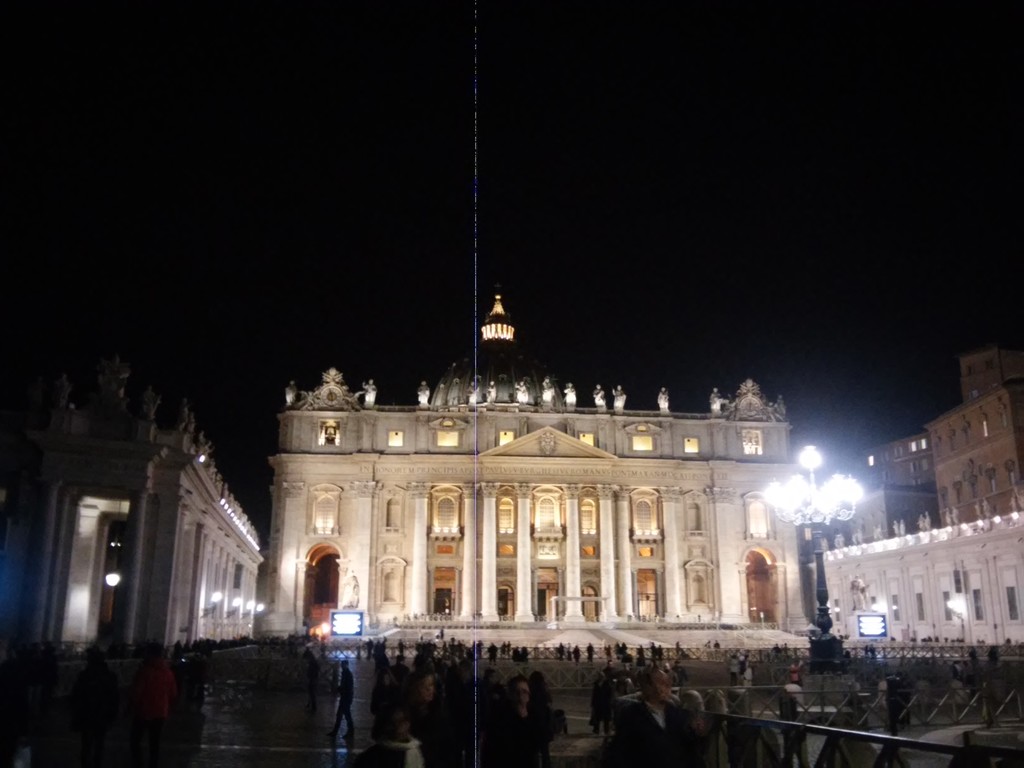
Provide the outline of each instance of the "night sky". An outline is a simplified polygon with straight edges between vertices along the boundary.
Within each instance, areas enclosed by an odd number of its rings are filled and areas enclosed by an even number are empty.
[[[658,388],[668,387],[675,412],[706,412],[712,386],[730,393],[751,376],[769,399],[785,396],[794,447],[814,441],[826,456],[826,470],[854,472],[866,448],[909,435],[960,401],[956,354],[993,342],[1023,350],[1022,309],[1020,19],[1007,5],[921,3],[776,5],[768,12],[734,4],[481,1],[299,4],[121,10],[115,14],[43,5],[0,12],[3,57],[0,164],[4,407],[23,407],[30,380],[70,375],[80,405],[95,388],[96,364],[116,354],[131,364],[130,398],[150,385],[164,398],[157,421],[170,427],[182,396],[189,397],[231,489],[266,538],[278,414],[289,379],[310,390],[335,365],[353,388],[373,376],[380,404],[413,404],[419,380],[436,381],[451,362],[470,354],[498,282],[524,347],[581,392],[623,385],[629,408],[654,409]]]

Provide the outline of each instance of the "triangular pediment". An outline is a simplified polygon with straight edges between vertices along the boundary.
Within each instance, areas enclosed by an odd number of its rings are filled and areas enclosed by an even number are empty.
[[[581,459],[579,458],[608,459],[615,459],[616,456],[598,448],[589,445],[552,427],[545,427],[541,429],[518,438],[507,444],[493,448],[480,454],[481,457],[532,457]]]

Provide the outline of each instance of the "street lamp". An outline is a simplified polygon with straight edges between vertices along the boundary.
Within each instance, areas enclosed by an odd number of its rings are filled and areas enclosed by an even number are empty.
[[[864,493],[857,482],[848,476],[836,474],[820,487],[815,482],[814,470],[822,465],[822,457],[814,446],[806,446],[797,460],[808,471],[809,480],[800,475],[795,475],[784,484],[772,482],[765,491],[766,500],[773,506],[779,519],[797,526],[812,526],[816,572],[816,597],[818,605],[814,624],[819,629],[819,637],[811,639],[811,673],[833,672],[840,670],[842,654],[842,641],[830,633],[833,624],[828,604],[829,599],[824,564],[823,528],[835,520],[847,521],[853,517],[856,503]]]

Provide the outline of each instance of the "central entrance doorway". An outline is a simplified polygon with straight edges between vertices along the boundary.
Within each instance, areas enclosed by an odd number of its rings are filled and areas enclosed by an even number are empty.
[[[446,567],[437,567],[434,572],[433,608],[432,614],[451,616],[454,608],[453,598],[456,587],[456,572],[454,568]]]
[[[557,569],[553,568],[539,568],[537,571],[537,589],[536,612],[537,616],[544,619],[548,618],[551,603],[551,599],[558,596],[558,578]]]

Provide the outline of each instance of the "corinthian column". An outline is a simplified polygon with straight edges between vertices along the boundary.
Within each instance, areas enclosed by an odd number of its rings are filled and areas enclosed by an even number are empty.
[[[682,493],[676,488],[662,488],[661,492],[663,503],[663,532],[665,575],[665,619],[674,620],[680,616],[680,576],[678,544],[678,525],[679,503]]]
[[[530,493],[530,486],[526,484],[516,484],[518,510],[517,523],[517,588],[515,621],[532,622],[535,618],[532,610],[531,581]]]
[[[614,530],[612,502],[613,490],[611,486],[603,485],[598,487],[600,523],[600,551],[601,603],[601,621],[614,621],[618,620],[615,580],[614,545]]]
[[[481,488],[483,495],[482,545],[481,564],[482,571],[481,578],[481,620],[488,622],[498,620],[496,605],[497,592],[496,585],[496,498],[498,487],[497,483],[482,483]]]
[[[148,494],[146,488],[133,493],[130,502],[127,527],[129,543],[128,556],[127,598],[121,640],[126,643],[132,643],[145,638],[137,637],[137,625],[142,588],[140,584],[143,570],[142,550],[145,539],[146,513]]]
[[[463,559],[461,593],[461,619],[472,619],[476,612],[476,586],[477,582],[476,569],[476,553],[477,545],[476,522],[476,496],[474,484],[469,484],[463,488],[463,519],[464,523],[463,536]]]
[[[567,620],[582,620],[581,601],[573,598],[581,597],[580,569],[579,511],[578,507],[579,485],[571,485],[566,487],[566,563],[565,582],[566,594],[569,599],[566,606],[565,616]]]
[[[48,481],[46,489],[46,498],[44,514],[44,529],[41,552],[37,565],[39,572],[35,602],[37,609],[33,612],[31,628],[31,640],[38,641],[56,639],[47,635],[46,617],[50,615],[51,603],[51,575],[56,545],[58,522],[58,504],[60,497],[60,481]]]
[[[412,615],[426,615],[427,579],[427,516],[428,512],[427,503],[428,485],[424,483],[414,483],[409,485],[409,492],[414,504],[413,517],[413,533],[410,611]]]
[[[634,616],[631,554],[630,527],[630,496],[628,490],[616,490],[616,520],[619,561],[618,571],[619,579],[619,592],[622,614],[625,618]]]

